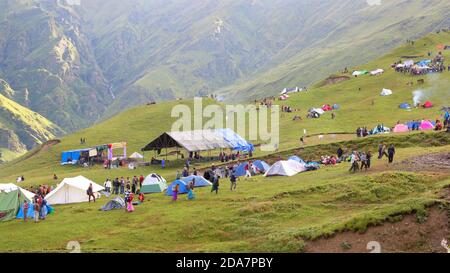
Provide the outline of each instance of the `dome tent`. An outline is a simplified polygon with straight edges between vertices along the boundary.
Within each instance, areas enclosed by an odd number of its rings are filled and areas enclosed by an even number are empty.
[[[426,101],[423,105],[423,108],[429,108],[433,107],[433,105],[430,101]]]
[[[167,189],[166,194],[168,196],[172,196],[173,194],[173,190],[177,184],[178,186],[179,184],[179,194],[184,194],[188,192],[187,187],[187,183],[181,180],[176,180],[170,184]]]
[[[405,103],[400,104],[399,107],[401,109],[411,109],[411,105],[405,102]]]
[[[181,178],[181,180],[188,184],[195,179],[195,183],[194,187],[204,187],[211,186],[212,184],[212,183],[203,177],[199,176],[192,175],[190,176]]]
[[[425,130],[432,130],[434,129],[434,125],[429,121],[422,121],[420,125],[419,129],[424,131]]]
[[[269,169],[270,169],[270,165],[268,164],[264,161],[260,160],[257,160],[253,162],[253,166],[254,164],[260,171],[264,173]]]
[[[398,124],[394,127],[393,132],[396,133],[409,132],[409,127],[407,125],[403,124]]]
[[[158,193],[162,192],[167,189],[167,183],[165,179],[161,176],[157,174],[153,173],[149,175],[148,175],[143,182],[140,191],[145,194],[148,193]]]
[[[383,88],[383,89],[380,95],[383,96],[389,96],[393,94],[392,90]]]

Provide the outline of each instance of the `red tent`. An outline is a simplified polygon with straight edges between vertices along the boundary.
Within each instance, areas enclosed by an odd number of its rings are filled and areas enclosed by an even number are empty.
[[[429,108],[433,107],[433,105],[430,101],[426,101],[423,105],[424,108]]]
[[[324,105],[323,104],[322,110],[326,111],[330,111],[334,109],[328,104]]]

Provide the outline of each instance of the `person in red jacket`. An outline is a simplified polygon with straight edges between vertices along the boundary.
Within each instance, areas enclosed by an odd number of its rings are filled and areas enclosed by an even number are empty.
[[[142,186],[143,181],[144,183],[144,176],[142,175],[140,175],[139,179],[140,189]]]

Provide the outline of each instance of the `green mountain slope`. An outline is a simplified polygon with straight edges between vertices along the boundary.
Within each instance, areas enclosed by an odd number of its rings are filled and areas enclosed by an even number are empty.
[[[353,138],[356,127],[365,126],[372,128],[381,123],[389,127],[393,126],[399,121],[404,122],[414,119],[437,119],[442,116],[441,107],[450,105],[450,97],[448,90],[450,83],[450,72],[446,72],[422,77],[413,77],[396,72],[389,67],[392,63],[399,60],[401,56],[412,56],[425,55],[429,52],[437,53],[436,46],[440,44],[450,44],[450,33],[442,32],[438,34],[433,34],[419,40],[413,45],[405,45],[394,50],[390,53],[355,69],[362,69],[373,70],[379,68],[385,69],[385,74],[378,76],[363,76],[335,84],[318,87],[312,87],[308,92],[292,94],[288,101],[275,101],[281,105],[288,105],[300,111],[289,113],[280,113],[280,149],[284,150],[299,146],[299,138],[306,129],[307,135],[328,134],[324,141],[335,141]],[[83,169],[66,167],[59,167],[60,151],[119,141],[127,141],[129,154],[140,149],[151,140],[163,132],[171,129],[172,124],[177,119],[171,117],[172,108],[176,105],[185,104],[192,107],[192,100],[160,102],[155,105],[141,106],[126,111],[90,128],[63,137],[60,144],[55,145],[52,149],[32,156],[26,156],[8,164],[0,169],[4,177],[14,177],[18,171],[39,176],[44,180],[55,170],[66,175],[83,173]],[[397,107],[404,102],[412,103],[412,92],[419,89],[425,94],[422,100],[431,100],[436,106],[429,109],[414,109],[406,111]],[[320,107],[324,104],[334,104],[338,103],[341,107],[336,113],[336,119],[332,119],[329,112],[319,119],[305,119],[307,110],[313,107]],[[103,169],[93,169],[93,173],[96,177],[113,176]],[[388,88],[393,90],[394,94],[388,97],[379,96],[382,88]],[[313,144],[321,142],[316,137],[307,140],[307,144]],[[443,54],[446,60],[450,60],[450,50],[445,50]],[[88,140],[86,145],[80,145],[79,140],[82,136]],[[301,115],[303,121],[292,121],[295,115]],[[416,80],[421,78],[425,79],[425,84],[417,84]],[[204,106],[215,102],[209,100],[204,102]],[[411,86],[406,84],[411,81],[415,83]],[[168,172],[173,176],[173,170],[169,169]],[[334,133],[347,133],[342,136]],[[257,150],[256,155],[264,154]],[[154,154],[146,155],[147,159]],[[152,166],[148,171],[154,170]]]
[[[330,73],[366,62],[386,53],[408,40],[414,40],[422,37],[433,31],[439,31],[450,26],[450,1],[383,1],[383,5],[358,8],[357,2],[354,9],[346,11],[337,9],[335,13],[324,16],[323,21],[316,18],[309,18],[308,22],[313,30],[321,27],[314,27],[314,24],[328,24],[323,31],[323,35],[319,40],[307,39],[305,44],[304,36],[308,33],[303,33],[286,48],[284,52],[280,53],[276,57],[281,63],[251,78],[247,78],[235,84],[218,91],[231,101],[242,100],[248,100],[258,97],[276,95],[286,87],[301,87],[310,85]],[[342,14],[348,14],[343,19]]]
[[[8,161],[19,155],[24,153],[35,146],[55,137],[63,133],[63,131],[56,125],[42,116],[9,99],[0,93],[0,150],[2,154],[0,161]],[[0,79],[0,90],[5,90],[9,93],[14,93],[7,83]]]
[[[0,77],[5,79],[17,92],[10,98],[51,119],[64,128],[70,131],[87,126],[97,119],[105,107],[105,99],[107,95],[108,87],[101,71],[97,66],[90,47],[89,41],[83,33],[80,19],[70,6],[59,4],[59,1],[20,1],[0,0],[1,11],[0,16]]]
[[[279,92],[283,87],[308,85],[339,69],[365,62],[389,51],[408,39],[413,39],[449,25],[450,3],[440,0],[401,0],[383,1],[381,6],[369,6],[366,0],[303,0],[207,1],[119,0],[101,0],[81,1],[81,5],[69,5],[64,0],[20,1],[0,0],[0,76],[9,82],[17,92],[10,98],[49,118],[68,131],[84,128],[129,108],[149,101],[172,100],[179,97],[190,98],[196,95],[223,94],[230,100],[245,100]]]

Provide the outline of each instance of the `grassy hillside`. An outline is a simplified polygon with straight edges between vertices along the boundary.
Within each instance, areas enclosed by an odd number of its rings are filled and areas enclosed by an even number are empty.
[[[369,69],[383,68],[387,71],[381,76],[362,76],[335,84],[322,86],[320,82],[306,93],[293,94],[287,101],[277,102],[301,110],[294,113],[282,113],[280,119],[280,152],[273,154],[257,152],[256,156],[266,158],[271,163],[278,158],[296,154],[307,159],[317,159],[322,155],[334,153],[339,145],[348,150],[375,150],[379,143],[395,144],[397,148],[395,165],[388,165],[385,159],[372,161],[373,165],[371,171],[354,174],[348,173],[349,164],[345,163],[290,177],[265,178],[261,176],[239,180],[237,192],[229,192],[229,182],[222,179],[219,195],[211,194],[209,188],[196,189],[197,200],[187,201],[183,195],[176,204],[163,194],[147,195],[147,201],[130,214],[123,211],[101,212],[97,209],[108,200],[104,197],[96,203],[56,206],[56,213],[38,225],[14,221],[0,224],[0,231],[12,234],[0,242],[0,251],[38,251],[64,252],[68,242],[75,240],[81,242],[82,252],[181,252],[185,251],[244,252],[302,252],[312,239],[347,230],[364,232],[368,227],[388,221],[399,221],[404,213],[417,212],[417,222],[426,221],[427,207],[437,203],[441,209],[448,209],[448,202],[443,197],[443,188],[450,185],[450,174],[447,168],[422,163],[413,165],[401,162],[417,156],[448,153],[450,146],[450,134],[443,132],[395,134],[356,139],[353,132],[357,126],[374,126],[380,122],[392,127],[398,121],[427,118],[434,119],[440,115],[439,107],[450,103],[448,92],[450,72],[426,76],[424,85],[418,85],[416,79],[388,69],[391,63],[406,55],[425,55],[429,50],[436,54],[436,44],[450,44],[450,35],[446,33],[432,34],[416,42],[415,46],[404,46],[357,69]],[[61,178],[83,175],[101,184],[106,177],[129,176],[159,172],[170,182],[174,179],[176,170],[181,168],[183,161],[170,157],[171,162],[164,171],[159,166],[143,167],[133,171],[127,169],[105,170],[100,166],[85,169],[77,167],[59,165],[61,151],[117,141],[128,141],[128,154],[138,150],[163,131],[169,130],[174,120],[170,115],[172,107],[179,104],[192,105],[192,101],[183,100],[138,107],[125,112],[90,128],[62,138],[61,143],[38,148],[15,160],[0,167],[0,181],[13,182],[18,175],[25,175],[26,181],[21,185],[55,184],[51,177],[55,173]],[[412,92],[420,87],[436,107],[429,109],[399,110],[398,105],[405,101],[412,103]],[[328,113],[319,119],[305,120],[306,110],[327,103],[341,105],[333,121]],[[298,139],[304,128],[309,136],[305,146],[300,145]],[[395,93],[389,97],[380,97],[382,87],[392,89]],[[304,121],[292,121],[293,115],[302,115]],[[194,164],[198,168],[207,167],[210,163]],[[320,133],[326,134],[323,141],[314,135]],[[88,140],[83,146],[79,144],[81,136]],[[439,246],[441,238],[429,244]],[[411,80],[415,81],[412,87],[405,85]],[[449,50],[443,53],[448,60]],[[154,153],[147,153],[147,160]],[[405,246],[413,244],[405,241]]]
[[[281,62],[267,70],[222,89],[216,92],[225,95],[228,100],[233,101],[251,100],[262,95],[275,95],[286,87],[309,86],[328,74],[373,60],[399,46],[407,40],[415,40],[434,32],[450,26],[450,3],[446,1],[386,1],[379,5],[369,6],[359,9],[359,1],[350,1],[355,7],[347,8],[344,12],[337,7],[332,14],[320,14],[315,15],[321,19],[314,17],[308,19],[307,25],[324,32],[320,40],[311,39],[308,33],[304,33],[292,41],[287,48],[275,57]],[[319,22],[326,22],[327,26],[313,27]],[[347,14],[343,19],[342,14]]]
[[[44,117],[15,102],[0,94],[0,147],[2,154],[1,161],[8,161],[18,156],[23,154],[29,149],[50,139],[54,138],[58,135],[62,134],[63,132],[59,127]],[[15,92],[11,89],[8,89],[12,92]]]

